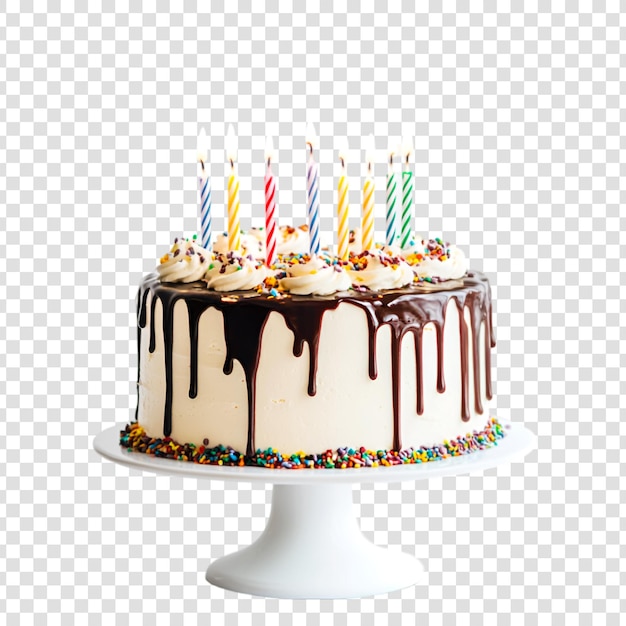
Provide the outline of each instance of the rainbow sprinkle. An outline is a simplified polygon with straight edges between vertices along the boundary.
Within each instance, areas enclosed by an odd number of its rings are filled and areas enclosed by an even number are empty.
[[[405,259],[408,264],[414,266],[419,265],[424,259],[428,258],[432,260],[437,260],[444,262],[449,259],[451,251],[449,242],[444,243],[442,239],[438,238],[425,240],[420,243],[422,243],[423,249],[421,252],[415,251],[407,254]]]
[[[254,455],[247,456],[227,446],[221,445],[209,448],[209,440],[205,438],[201,447],[190,443],[180,444],[170,438],[150,438],[137,422],[130,423],[120,433],[120,446],[130,452],[141,452],[159,457],[210,465],[235,466],[251,466],[275,469],[340,469],[417,464],[441,460],[452,457],[462,456],[494,446],[505,436],[504,428],[495,417],[491,417],[483,431],[470,433],[431,447],[409,448],[401,451],[387,450],[368,450],[364,448],[339,448],[334,451],[329,449],[320,454],[308,454],[301,452],[290,455],[283,455],[272,447],[265,450],[258,449]]]

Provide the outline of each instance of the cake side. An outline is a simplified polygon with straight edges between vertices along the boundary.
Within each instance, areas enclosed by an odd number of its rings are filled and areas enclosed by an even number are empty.
[[[333,449],[348,445],[381,450],[428,446],[483,427],[488,422],[487,403],[491,397],[490,350],[493,340],[489,283],[484,276],[473,272],[457,288],[423,293],[413,287],[379,293],[342,293],[330,297],[296,296],[278,299],[255,293],[215,294],[200,283],[170,284],[149,276],[140,289],[138,313],[140,349],[137,418],[147,437],[172,439],[199,446],[206,440],[254,455],[257,449],[276,448],[285,453]]]

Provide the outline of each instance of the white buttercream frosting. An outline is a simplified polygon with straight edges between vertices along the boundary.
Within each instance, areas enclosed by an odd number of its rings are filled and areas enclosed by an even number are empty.
[[[277,231],[276,253],[280,255],[297,254],[307,254],[309,250],[309,237],[307,224],[296,227],[290,226],[280,226]],[[266,255],[266,232],[264,228],[251,228],[248,232],[241,232],[241,252],[242,256],[252,255],[256,259],[264,259]],[[213,251],[225,255],[228,251],[228,235],[224,233],[219,233],[213,245]]]
[[[422,240],[421,246],[417,246],[412,253],[406,255],[407,261],[411,266],[416,276],[421,277],[437,277],[443,280],[452,280],[462,278],[468,270],[468,261],[461,249],[454,245],[445,244],[441,239]]]
[[[395,244],[389,245],[385,242],[379,242],[375,243],[375,249],[382,252],[388,256],[394,257],[398,256],[403,257],[422,248],[422,242],[420,237],[410,239],[407,248],[403,249],[400,245],[400,239],[396,238]],[[359,254],[363,251],[362,242],[362,232],[360,227],[350,230],[349,245],[349,249],[352,254]]]
[[[351,279],[341,264],[331,264],[327,257],[316,256],[303,263],[295,262],[286,268],[287,276],[279,281],[281,289],[297,295],[329,295],[339,291],[348,290],[351,286]]]
[[[176,239],[170,251],[161,258],[156,270],[159,275],[161,282],[173,282],[188,283],[200,280],[204,275],[209,265],[210,253],[200,246],[193,240],[185,240],[181,239]]]
[[[240,237],[241,253],[244,257],[250,255],[257,259],[261,259],[265,258],[265,230],[258,228],[253,228],[246,232],[242,232]],[[213,251],[217,254],[227,254],[229,250],[228,247],[228,233],[219,233],[213,245]]]
[[[410,266],[398,257],[390,257],[378,251],[367,251],[356,258],[347,271],[353,283],[358,286],[364,286],[376,291],[403,287],[412,283],[414,279],[414,274]]]
[[[297,227],[285,226],[281,226],[278,232],[276,253],[281,255],[294,254],[306,254],[309,252],[310,244],[309,234],[307,225],[301,225]]]
[[[204,277],[208,287],[216,291],[225,292],[256,289],[263,282],[267,275],[267,270],[264,264],[260,263],[251,256],[243,257],[231,253],[214,255],[208,267]]]

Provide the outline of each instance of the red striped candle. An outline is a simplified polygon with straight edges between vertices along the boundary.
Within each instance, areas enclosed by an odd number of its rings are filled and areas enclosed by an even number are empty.
[[[276,220],[275,216],[276,210],[276,197],[275,180],[271,168],[271,161],[273,157],[273,144],[272,139],[270,136],[266,141],[265,157],[267,165],[265,180],[265,217],[266,239],[266,265],[270,266],[274,263],[276,254]]]

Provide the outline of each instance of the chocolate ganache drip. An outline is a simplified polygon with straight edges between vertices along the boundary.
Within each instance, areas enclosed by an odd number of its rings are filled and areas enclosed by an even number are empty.
[[[256,379],[264,328],[270,313],[274,311],[282,315],[288,328],[294,333],[293,355],[297,357],[302,355],[305,342],[309,348],[308,395],[315,396],[319,342],[324,312],[338,308],[339,303],[350,303],[364,311],[368,324],[369,375],[372,380],[377,378],[376,340],[378,329],[387,324],[391,330],[391,346],[394,449],[401,450],[400,405],[401,375],[401,342],[407,333],[413,334],[416,359],[416,412],[421,415],[424,410],[423,375],[423,329],[429,322],[435,326],[437,346],[437,392],[445,392],[444,367],[444,330],[448,303],[454,299],[459,312],[461,381],[462,393],[460,412],[461,420],[468,421],[471,414],[469,403],[469,339],[465,310],[469,310],[469,320],[472,330],[471,348],[476,412],[482,414],[479,343],[480,327],[484,322],[485,382],[485,396],[492,399],[490,350],[495,344],[492,322],[491,292],[487,278],[478,273],[469,273],[462,282],[439,291],[423,292],[413,287],[389,291],[380,294],[369,292],[346,292],[327,297],[313,296],[291,296],[281,299],[245,292],[225,295],[208,290],[204,283],[161,283],[156,274],[148,275],[141,286],[137,302],[139,348],[141,343],[141,329],[145,328],[147,320],[147,295],[151,293],[149,352],[154,352],[156,345],[154,315],[157,298],[162,304],[166,391],[163,430],[166,437],[172,433],[172,359],[174,306],[179,299],[185,300],[188,312],[190,347],[190,373],[189,398],[196,398],[198,391],[198,329],[200,316],[211,306],[223,314],[226,355],[223,372],[228,375],[232,373],[234,360],[238,361],[244,370],[247,389],[248,434],[246,454],[251,455],[255,452],[255,423]]]

